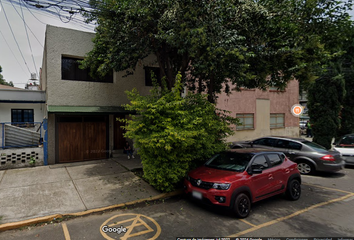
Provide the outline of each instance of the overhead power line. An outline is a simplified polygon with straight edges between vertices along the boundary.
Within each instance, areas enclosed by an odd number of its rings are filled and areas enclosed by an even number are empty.
[[[90,4],[88,0],[73,0],[69,1],[63,0],[22,0],[22,2],[23,2],[29,6],[34,9],[37,9],[48,12],[55,15],[59,16],[60,20],[64,22],[68,22],[73,20],[75,15],[78,16],[82,16],[83,13],[85,13],[93,11],[93,9]]]
[[[41,45],[42,48],[44,48],[42,44],[38,39],[36,35],[37,34],[34,34],[30,27],[27,24],[24,18],[23,12],[22,9],[22,5],[20,5],[22,13],[22,17],[14,5],[12,1],[10,1],[11,5],[12,5],[16,12],[24,23],[25,25],[25,27],[27,27],[35,38],[36,38],[37,42]]]
[[[38,14],[53,18],[54,19],[58,19],[63,22],[66,23],[70,22],[78,25],[82,28],[92,31],[96,25],[93,22],[87,23],[84,18],[83,13],[91,12],[93,9],[89,3],[89,0],[41,0],[37,1],[31,0],[19,0],[19,2],[11,0],[4,0],[5,2],[9,2],[14,5],[25,6],[30,13],[40,22],[43,24],[46,24],[35,16],[32,11],[36,11],[36,15]]]
[[[32,49],[30,41],[28,34],[27,27],[27,23],[26,25],[25,18],[23,12],[23,10],[21,4],[20,4],[22,16],[22,19],[24,23],[24,27],[25,29],[26,35],[28,42],[31,54],[32,59],[36,73],[36,76],[40,76],[38,74],[38,72],[34,58]],[[17,11],[15,7],[14,6],[13,4],[14,9]]]
[[[22,66],[18,60],[16,56],[12,50],[5,37],[1,30],[0,29],[0,33],[5,41],[5,42],[10,50],[15,59],[21,68],[24,73],[26,74],[26,73]]]
[[[9,27],[11,31],[13,37],[15,41],[19,51],[25,64],[27,68],[29,73],[31,74],[31,72],[24,57],[22,52],[20,48],[17,40],[15,36],[12,28],[9,22],[6,12],[4,8],[1,0],[0,1],[0,3],[3,10],[4,14],[5,17]]]

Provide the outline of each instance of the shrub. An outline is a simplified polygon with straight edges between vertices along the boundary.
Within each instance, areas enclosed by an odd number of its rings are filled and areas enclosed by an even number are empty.
[[[130,103],[125,108],[136,113],[131,120],[124,120],[126,123],[126,131],[125,136],[134,140],[134,145],[141,157],[144,171],[144,178],[153,186],[160,191],[167,192],[174,190],[176,186],[190,169],[205,160],[213,154],[226,149],[225,137],[233,132],[230,128],[230,124],[236,124],[237,120],[228,116],[226,112],[216,109],[215,105],[209,102],[206,95],[189,93],[185,98],[181,97],[181,74],[176,75],[176,83],[172,91],[167,91],[166,87],[159,88],[155,86],[148,96],[141,96],[136,89],[127,92]]]

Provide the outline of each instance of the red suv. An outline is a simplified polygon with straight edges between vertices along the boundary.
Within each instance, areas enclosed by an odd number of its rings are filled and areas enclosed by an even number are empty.
[[[249,148],[245,149],[234,149],[219,153],[215,155],[202,166],[188,173],[184,182],[186,194],[191,194],[193,198],[205,201],[217,205],[229,207],[234,210],[237,217],[244,218],[249,215],[252,203],[256,202],[275,195],[285,193],[290,200],[299,200],[301,193],[301,177],[297,168],[297,164],[289,160],[283,153],[257,148]]]

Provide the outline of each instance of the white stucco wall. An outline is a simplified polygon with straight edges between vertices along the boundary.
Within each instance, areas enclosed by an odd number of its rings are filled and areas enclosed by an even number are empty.
[[[43,109],[45,108],[45,104],[37,103],[1,103],[0,101],[0,122],[11,122],[11,109],[33,109],[34,111],[34,121],[37,122],[42,122],[44,117]]]
[[[120,106],[129,102],[124,91],[133,89],[134,87],[138,89],[141,94],[147,94],[151,87],[145,87],[145,73],[143,67],[156,65],[154,58],[150,57],[140,62],[137,66],[134,74],[123,78],[124,73],[114,73],[114,78],[113,83],[87,82],[83,81],[70,81],[61,79],[61,60],[62,56],[77,57],[84,57],[93,47],[92,39],[95,33],[84,32],[75,30],[56,27],[47,25],[46,33],[45,54],[43,66],[43,84],[47,92],[47,105],[75,106]]]

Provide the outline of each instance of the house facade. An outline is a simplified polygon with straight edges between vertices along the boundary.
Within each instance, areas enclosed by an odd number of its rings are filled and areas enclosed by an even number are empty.
[[[82,60],[93,47],[92,40],[95,34],[69,29],[56,27],[48,25],[46,29],[44,53],[40,85],[41,89],[46,91],[46,114],[48,121],[48,164],[109,158],[116,149],[122,149],[125,141],[121,127],[123,123],[118,120],[128,117],[129,113],[121,106],[129,102],[125,91],[135,88],[142,94],[148,94],[151,87],[145,80],[145,67],[153,66],[155,62],[153,58],[144,59],[137,65],[133,75],[124,77],[125,72],[113,72],[112,76],[102,79],[91,79],[87,71],[79,69],[77,60]]]
[[[93,41],[94,33],[85,32],[51,26],[47,25],[42,68],[40,80],[40,88],[46,92],[46,98],[45,115],[48,121],[48,163],[51,164],[109,158],[117,149],[120,153],[125,141],[123,135],[122,122],[118,120],[126,118],[131,114],[123,109],[122,105],[129,103],[125,91],[135,88],[143,95],[147,95],[151,89],[151,81],[147,73],[150,68],[156,66],[156,59],[152,56],[142,60],[137,65],[133,75],[125,76],[125,72],[115,72],[103,79],[91,79],[86,70],[79,69],[77,61],[83,59],[88,52],[93,48]],[[259,90],[238,92],[230,96],[220,95],[218,101],[218,108],[232,111],[232,115],[243,118],[245,125],[244,129],[237,127],[235,135],[228,140],[249,139],[263,135],[274,134],[295,136],[298,131],[298,118],[290,116],[291,105],[298,103],[298,82],[292,81],[284,92],[263,92]],[[269,127],[272,121],[271,114],[276,114],[276,128]],[[253,114],[253,124],[251,129],[249,123],[250,119],[245,114]],[[283,126],[279,122],[283,115]]]

